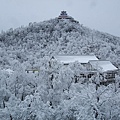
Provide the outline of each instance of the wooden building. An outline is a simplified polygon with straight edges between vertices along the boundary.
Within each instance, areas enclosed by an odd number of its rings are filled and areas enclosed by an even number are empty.
[[[103,81],[111,81],[115,80],[115,74],[117,73],[118,69],[109,61],[102,61],[98,59],[95,55],[61,55],[53,57],[58,61],[62,63],[64,65],[69,65],[71,63],[75,63],[73,62],[77,61],[86,68],[86,71],[79,74],[81,75],[78,77],[82,77],[88,79],[92,77],[94,74],[94,76],[99,74],[100,76],[100,80]]]
[[[39,69],[37,68],[28,68],[24,71],[27,73],[38,75],[39,75]]]
[[[89,70],[93,70],[99,72],[99,74],[103,77],[100,77],[104,80],[102,81],[107,81],[105,80],[110,81],[114,80],[115,76],[116,73],[117,75],[118,68],[115,67],[111,62],[106,60],[107,61],[99,60],[95,61],[97,60],[91,60],[93,61],[89,61]]]
[[[60,15],[59,15],[58,19],[74,19],[70,16],[68,16],[66,11],[61,11]]]
[[[67,19],[71,21],[71,22],[80,23],[77,21],[72,17],[68,15],[66,11],[61,11],[60,15],[57,17],[58,19],[63,20]]]

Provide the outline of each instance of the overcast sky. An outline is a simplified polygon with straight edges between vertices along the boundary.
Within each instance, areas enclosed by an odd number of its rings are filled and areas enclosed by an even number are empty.
[[[112,34],[120,37],[120,0],[0,0],[0,31],[3,30],[5,31],[10,28],[16,28],[22,26],[26,26],[30,23],[28,22],[39,22],[44,20],[48,20],[55,17],[59,16],[61,10],[66,10],[68,14],[85,26],[90,27],[88,28],[94,29]]]

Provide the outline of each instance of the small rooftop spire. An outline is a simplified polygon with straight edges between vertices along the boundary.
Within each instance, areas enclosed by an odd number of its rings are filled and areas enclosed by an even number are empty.
[[[66,11],[61,11],[61,14],[59,15],[67,16],[67,15]]]

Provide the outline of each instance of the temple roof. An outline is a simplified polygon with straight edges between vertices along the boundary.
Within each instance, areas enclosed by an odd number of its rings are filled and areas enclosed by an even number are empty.
[[[60,56],[55,56],[55,59],[61,62],[66,64],[67,63],[71,63],[77,61],[81,63],[87,63],[91,60],[98,60],[96,56],[94,55],[58,55]]]
[[[100,61],[94,60],[96,61],[89,61],[89,62],[92,66],[93,68],[98,70],[100,72],[105,72],[110,71],[119,70],[109,61],[104,61],[98,60]]]

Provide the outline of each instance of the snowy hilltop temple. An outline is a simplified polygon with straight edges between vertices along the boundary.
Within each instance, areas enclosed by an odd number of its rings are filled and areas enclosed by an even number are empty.
[[[60,15],[59,15],[58,19],[74,19],[70,16],[68,16],[66,11],[61,11]]]
[[[60,16],[59,14],[58,19],[64,19],[62,20],[67,19],[68,19],[72,21],[73,22],[79,22],[75,20],[74,19],[74,18],[68,15],[66,11],[61,11]]]

